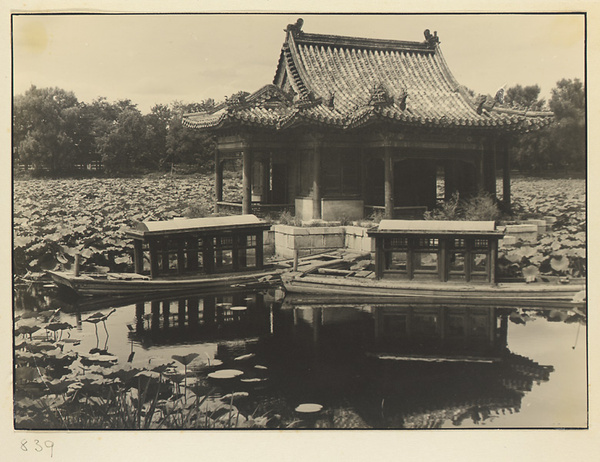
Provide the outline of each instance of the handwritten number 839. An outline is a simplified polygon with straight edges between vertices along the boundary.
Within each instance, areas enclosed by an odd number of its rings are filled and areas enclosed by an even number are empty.
[[[21,441],[21,450],[25,452],[31,451],[40,452],[44,451],[46,449],[50,449],[50,456],[52,459],[53,455],[54,442],[49,440],[41,442],[40,440],[35,439],[32,444],[27,440],[25,439]]]

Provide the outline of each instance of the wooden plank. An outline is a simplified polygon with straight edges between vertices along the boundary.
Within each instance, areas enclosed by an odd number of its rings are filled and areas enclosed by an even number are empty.
[[[134,271],[139,274],[143,274],[143,244],[141,240],[135,238],[134,243]]]
[[[452,232],[458,233],[465,232],[481,232],[486,233],[491,231],[495,231],[495,221],[457,221],[435,220],[392,220],[386,219],[379,222],[378,231],[394,231],[398,232],[405,231],[414,231],[426,233],[437,232],[443,232],[447,233]]]
[[[240,260],[240,249],[239,242],[240,236],[236,235],[231,236],[232,242],[232,250],[231,248],[232,256],[232,267],[233,271],[238,271],[240,267],[243,267]]]
[[[155,239],[150,239],[149,243],[150,269],[152,278],[156,278],[159,273],[158,258],[158,245]]]
[[[162,270],[165,274],[169,272],[169,239],[166,238],[162,240],[161,244],[162,250],[161,254],[162,264]]]
[[[198,270],[198,259],[199,255],[198,250],[198,236],[192,236],[188,238],[187,245],[187,269],[191,272]]]
[[[263,231],[256,232],[256,265],[257,269],[262,269],[264,266],[264,247],[263,249],[264,244],[263,239],[264,241]]]
[[[184,242],[181,238],[177,242],[177,271],[179,275],[184,274],[185,270],[185,261]]]

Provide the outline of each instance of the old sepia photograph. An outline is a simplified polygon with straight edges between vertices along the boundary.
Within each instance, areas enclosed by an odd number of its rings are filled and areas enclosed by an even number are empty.
[[[21,452],[52,454],[52,432],[90,430],[192,430],[237,436],[232,430],[258,431],[262,434],[337,434],[330,430],[426,430],[426,435],[478,430],[588,429],[588,169],[586,53],[588,15],[584,12],[394,13],[102,13],[64,12],[11,12],[12,106],[12,424],[14,431],[53,431],[36,441],[22,437]]]

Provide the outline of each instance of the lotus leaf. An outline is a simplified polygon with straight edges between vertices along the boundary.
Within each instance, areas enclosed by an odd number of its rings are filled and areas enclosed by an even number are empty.
[[[177,355],[173,355],[172,358],[173,359],[179,362],[185,366],[189,365],[191,362],[199,356],[199,354],[195,353],[190,353],[190,354],[183,356]]]
[[[569,267],[569,258],[565,256],[558,256],[556,257],[552,257],[550,264],[553,270],[563,273],[567,271]]]

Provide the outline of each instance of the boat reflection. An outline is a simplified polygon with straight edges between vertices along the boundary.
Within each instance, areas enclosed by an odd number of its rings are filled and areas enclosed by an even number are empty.
[[[215,342],[221,340],[238,340],[258,337],[269,333],[271,316],[269,296],[260,292],[252,293],[240,292],[223,295],[208,294],[185,296],[135,303],[135,327],[129,334],[131,339],[140,343],[144,346],[164,345],[195,342]]]
[[[508,331],[517,309],[452,305],[423,305],[418,302],[362,305],[297,301],[285,299],[275,323],[275,339],[269,350],[278,351],[277,366],[271,372],[278,389],[287,391],[292,402],[318,402],[332,408],[343,406],[355,413],[353,418],[372,428],[433,428],[489,424],[500,414],[519,412],[524,395],[536,384],[548,381],[554,366],[540,364],[531,359],[511,352],[507,342]],[[565,308],[566,316],[577,322],[585,322],[584,317]],[[548,316],[547,309],[532,309],[527,317]],[[300,388],[294,383],[303,383]]]
[[[285,297],[273,290],[258,292],[245,291],[207,294],[182,294],[137,300],[104,301],[108,304],[101,307],[95,299],[89,307],[84,300],[70,307],[81,321],[87,311],[129,304],[127,340],[132,360],[134,343],[149,351],[154,346],[169,346],[168,350],[159,349],[170,359],[173,349],[211,343],[210,366],[242,370],[244,380],[236,385],[249,392],[253,408],[277,417],[281,423],[299,422],[306,428],[390,428],[503,427],[502,414],[520,412],[524,396],[555,375],[554,366],[513,352],[510,347],[511,328],[539,319],[551,322],[586,324],[586,313],[575,306],[545,308],[480,306],[470,304],[438,303],[415,299],[382,303],[357,299],[347,300],[312,297]],[[294,411],[302,403],[315,403],[324,409],[309,419]]]

